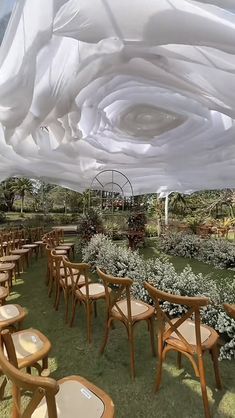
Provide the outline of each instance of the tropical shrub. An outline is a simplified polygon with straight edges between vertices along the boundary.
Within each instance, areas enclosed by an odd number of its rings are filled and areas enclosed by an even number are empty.
[[[148,294],[144,288],[143,281],[147,280],[161,290],[166,292],[184,296],[207,296],[210,300],[210,305],[202,309],[201,315],[203,323],[210,325],[223,335],[226,344],[220,349],[220,359],[230,359],[235,358],[235,321],[226,314],[222,305],[225,302],[230,303],[235,301],[235,280],[227,279],[219,284],[213,280],[211,276],[193,273],[191,267],[187,266],[181,273],[177,273],[172,263],[167,260],[163,256],[158,258],[145,260],[137,251],[132,251],[129,249],[113,243],[107,236],[100,234],[94,236],[82,251],[83,261],[91,264],[93,270],[97,265],[108,273],[120,277],[131,277],[134,281],[132,292],[134,297],[151,304],[152,302]],[[164,303],[164,309],[170,316],[177,316],[185,312],[187,308],[183,306]]]
[[[235,268],[235,246],[230,242],[223,239],[214,239],[212,238],[204,239],[192,234],[176,233],[170,233],[159,238],[157,245],[159,246],[160,250],[168,254],[175,256],[181,256],[185,257],[198,259],[200,261],[211,264],[218,268]]]
[[[4,212],[0,212],[0,224],[2,224],[6,222],[6,216]]]
[[[98,211],[97,211],[93,209],[89,209],[86,213],[81,215],[79,220],[78,223],[78,234],[79,234],[82,241],[85,242],[89,241],[92,237],[93,235],[104,232],[103,231],[103,224],[102,219]]]
[[[147,221],[147,219],[145,213],[141,212],[134,212],[129,216],[128,221],[128,234],[129,246],[133,249],[135,250],[144,243],[145,237],[145,228]]]

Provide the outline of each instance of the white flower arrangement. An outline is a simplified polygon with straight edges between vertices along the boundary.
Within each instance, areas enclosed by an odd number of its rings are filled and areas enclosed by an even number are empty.
[[[98,234],[93,237],[88,244],[82,251],[84,262],[88,262],[94,268],[98,266],[114,276],[123,277],[129,277],[134,280],[134,284],[132,288],[132,293],[134,297],[143,301],[151,304],[152,302],[148,294],[144,288],[143,281],[147,280],[161,290],[171,293],[186,296],[205,296],[210,299],[211,304],[201,311],[202,322],[216,329],[225,338],[225,343],[220,352],[220,359],[230,359],[235,358],[235,321],[227,315],[222,306],[224,302],[230,303],[235,301],[235,280],[227,279],[225,283],[218,284],[209,275],[205,277],[202,273],[197,274],[193,273],[191,267],[187,266],[181,273],[177,273],[173,265],[163,257],[145,260],[137,251],[132,251],[129,249],[113,243],[106,235]],[[183,306],[164,303],[164,309],[170,316],[178,316],[188,309]]]

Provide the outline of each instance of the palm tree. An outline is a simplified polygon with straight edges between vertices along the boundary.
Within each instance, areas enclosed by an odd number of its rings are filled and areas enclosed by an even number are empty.
[[[30,194],[33,192],[33,184],[31,180],[26,178],[16,178],[15,184],[12,186],[12,190],[21,197],[21,213],[23,213],[24,208],[24,204],[25,196],[26,192]]]
[[[180,193],[176,192],[175,192],[170,195],[170,201],[169,203],[172,210],[176,213],[182,213],[186,206],[187,205],[185,197]]]
[[[15,179],[13,178],[9,178],[0,183],[0,198],[3,203],[3,204],[7,209],[7,211],[12,211],[15,197],[15,193],[13,189],[13,187],[15,184]]]

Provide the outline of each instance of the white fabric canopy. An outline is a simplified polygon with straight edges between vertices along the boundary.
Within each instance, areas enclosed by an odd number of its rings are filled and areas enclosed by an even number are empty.
[[[131,180],[135,194],[154,192],[168,193],[172,191],[187,192],[204,189],[235,187],[235,98],[235,13],[234,0],[210,0],[204,1],[170,0],[17,0],[0,51],[0,180],[12,175],[36,177],[81,191],[89,187],[94,176],[103,169],[116,169],[121,171]]]

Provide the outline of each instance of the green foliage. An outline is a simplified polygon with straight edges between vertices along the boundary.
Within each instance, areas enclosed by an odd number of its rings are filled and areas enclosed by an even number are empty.
[[[211,277],[193,273],[191,267],[187,266],[181,273],[177,273],[172,263],[163,258],[150,259],[146,260],[136,251],[134,252],[127,248],[119,246],[111,241],[107,236],[101,234],[94,236],[83,250],[83,261],[91,264],[94,270],[96,266],[104,270],[109,274],[119,277],[129,277],[133,279],[134,283],[132,291],[134,297],[143,301],[151,304],[152,302],[148,294],[144,288],[143,283],[146,279],[159,289],[166,292],[178,295],[187,296],[207,296],[210,300],[210,305],[202,310],[201,314],[203,323],[213,327],[219,332],[224,335],[226,339],[226,344],[222,347],[219,357],[229,359],[235,358],[235,321],[224,312],[222,304],[225,302],[230,302],[235,300],[235,279],[226,278],[226,284],[222,285],[218,285]],[[185,306],[178,305],[173,305],[169,303],[164,303],[164,310],[171,316],[176,317],[187,311]]]
[[[103,224],[103,222],[99,212],[93,209],[89,209],[85,214],[82,214],[78,222],[78,234],[80,235],[81,239],[81,240],[85,242],[91,240],[92,236],[98,233],[102,233],[104,229]]]
[[[0,224],[2,224],[6,222],[6,216],[4,212],[0,212]]]
[[[235,268],[235,246],[230,242],[226,240],[222,239],[216,239],[212,238],[204,239],[192,234],[176,233],[169,233],[159,238],[158,242],[159,248],[167,254],[175,256],[180,256],[184,257],[193,258],[206,263],[211,264],[218,268]]]
[[[146,235],[149,237],[154,237],[158,236],[159,231],[158,230],[158,226],[156,224],[150,223],[146,225]]]
[[[1,200],[3,205],[7,211],[12,211],[14,201],[15,197],[14,184],[15,186],[15,180],[14,178],[10,178],[0,183],[0,194]]]
[[[184,220],[189,226],[193,233],[196,234],[197,230],[198,227],[203,224],[203,219],[201,215],[196,215],[192,216],[192,215],[184,218]]]
[[[128,219],[128,229],[133,232],[134,231],[145,231],[145,226],[147,222],[147,219],[145,213],[141,212],[137,212],[131,214]]]

